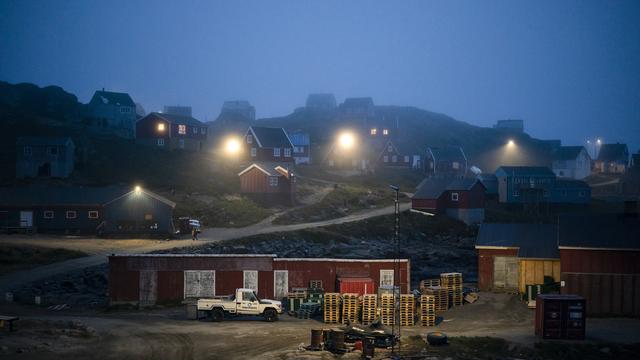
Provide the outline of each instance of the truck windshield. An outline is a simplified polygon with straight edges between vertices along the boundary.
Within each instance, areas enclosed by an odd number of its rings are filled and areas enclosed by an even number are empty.
[[[256,295],[252,292],[246,291],[247,292],[243,292],[243,300],[248,301],[257,301],[257,299]]]

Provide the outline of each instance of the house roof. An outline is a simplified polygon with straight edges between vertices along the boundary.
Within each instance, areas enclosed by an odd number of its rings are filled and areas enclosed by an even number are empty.
[[[310,145],[310,138],[308,133],[294,132],[288,132],[288,135],[292,145],[299,146],[306,146]]]
[[[96,91],[93,98],[96,98],[104,104],[113,105],[124,106],[128,106],[135,107],[135,104],[132,99],[128,93],[124,93],[105,91]]]
[[[287,147],[291,147],[293,146],[287,134],[283,128],[262,127],[256,126],[252,126],[247,130],[252,132],[257,141],[259,145],[264,148]]]
[[[29,186],[25,187],[0,188],[0,205],[21,206],[34,206],[38,205],[42,206],[67,205],[102,205],[111,202],[128,194],[134,191],[130,186],[111,186],[101,187],[79,186],[58,187],[46,186]],[[141,189],[144,193],[175,208],[175,203],[159,195],[145,189]]]
[[[288,177],[288,173],[292,170],[290,164],[281,163],[273,162],[254,162],[249,165],[237,175],[240,176],[252,169],[256,168],[264,173],[269,176],[283,176]]]
[[[428,147],[427,151],[431,153],[436,161],[466,161],[466,157],[462,148],[458,146],[447,146],[445,147]]]
[[[547,176],[556,177],[552,170],[547,167],[533,166],[500,166],[496,171],[496,176]]]
[[[446,191],[468,191],[479,181],[476,179],[471,179],[465,178],[465,179],[445,177],[431,177],[422,181],[419,186],[412,199],[437,199]]]
[[[580,188],[589,189],[589,185],[585,182],[581,180],[565,179],[557,179],[555,183],[555,188],[573,189]]]
[[[480,226],[476,242],[476,248],[518,248],[518,256],[522,258],[559,259],[559,253],[557,240],[558,228],[555,224],[504,223],[484,223]]]
[[[495,174],[486,173],[482,173],[477,176],[477,179],[484,185],[487,190],[488,193],[493,194],[497,194],[498,192],[498,180]]]
[[[70,143],[73,144],[72,138],[68,137],[53,137],[37,136],[32,137],[18,137],[16,141],[16,146],[64,146]]]
[[[638,215],[612,214],[585,215],[571,214],[566,214],[559,217],[559,244],[560,248],[616,249],[625,249],[640,250],[640,219]]]
[[[172,124],[176,124],[192,126],[205,126],[205,124],[191,116],[186,116],[174,114],[153,112],[146,116],[153,115],[164,119]]]
[[[553,157],[554,160],[575,160],[584,148],[583,146],[561,146],[554,152]]]
[[[598,160],[606,161],[621,160],[627,160],[629,154],[627,145],[625,144],[615,143],[617,144],[603,144],[600,149],[598,157]]]

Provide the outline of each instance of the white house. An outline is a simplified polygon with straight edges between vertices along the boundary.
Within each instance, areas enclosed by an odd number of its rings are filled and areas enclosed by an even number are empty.
[[[561,146],[553,153],[552,169],[556,176],[560,178],[583,179],[591,174],[591,159],[586,149],[582,146]]]

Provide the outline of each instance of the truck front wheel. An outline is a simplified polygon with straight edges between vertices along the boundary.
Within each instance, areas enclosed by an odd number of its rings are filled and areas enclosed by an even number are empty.
[[[210,311],[210,317],[213,322],[219,322],[223,321],[224,315],[224,313],[222,309],[217,308]]]
[[[275,310],[270,308],[266,309],[265,308],[263,315],[266,321],[268,322],[272,322],[278,320],[278,316]]]

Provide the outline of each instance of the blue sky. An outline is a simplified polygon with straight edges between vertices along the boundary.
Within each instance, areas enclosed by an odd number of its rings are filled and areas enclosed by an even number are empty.
[[[608,142],[622,141],[630,143],[633,151],[640,149],[640,1],[222,1],[65,1],[1,1],[0,10],[0,79],[11,82],[31,82],[41,85],[60,85],[86,103],[96,88],[128,92],[150,112],[166,104],[192,104],[196,116],[203,120],[215,118],[224,99],[247,99],[256,106],[258,117],[285,115],[302,104],[309,92],[334,92],[340,101],[349,96],[372,96],[377,104],[410,105],[450,115],[473,124],[487,126],[502,118],[523,118],[528,133],[539,138],[561,138],[565,144],[582,144],[587,138],[599,136]]]

